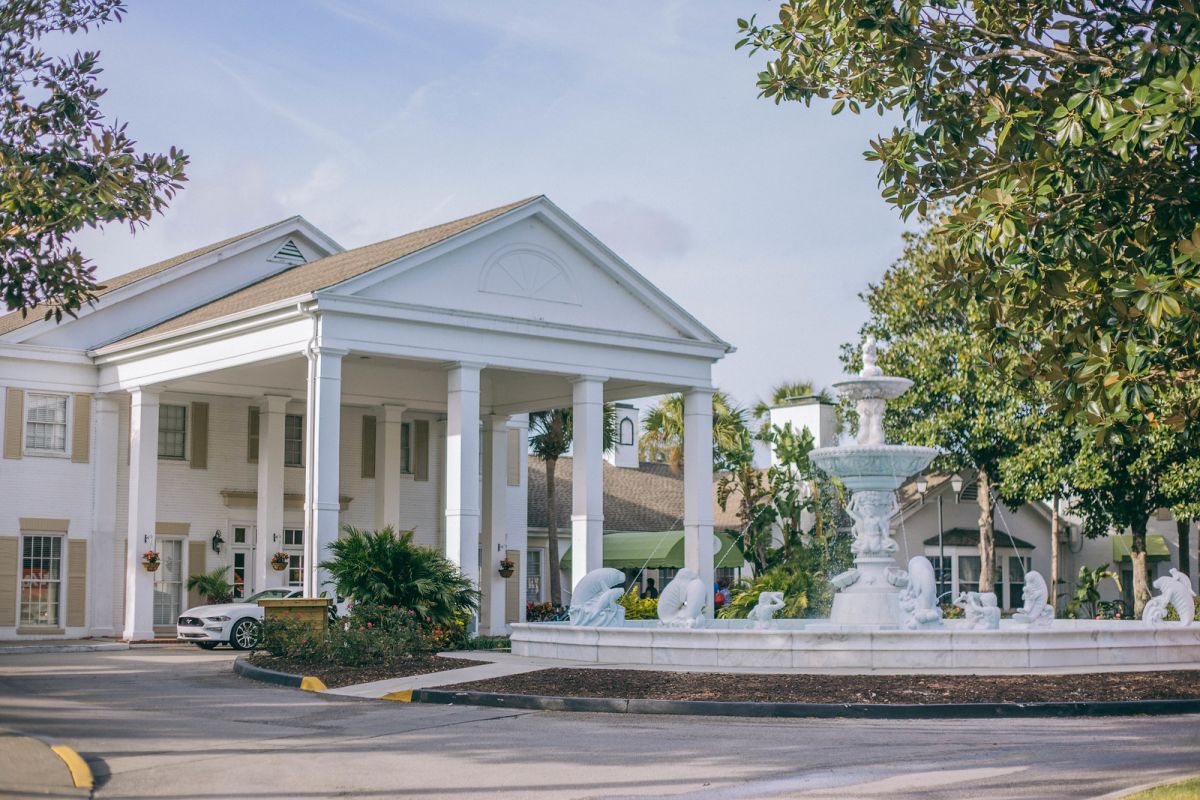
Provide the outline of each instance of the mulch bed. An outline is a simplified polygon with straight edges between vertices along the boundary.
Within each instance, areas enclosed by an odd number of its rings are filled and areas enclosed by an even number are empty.
[[[1112,701],[1178,699],[1200,699],[1200,671],[1184,671],[1050,675],[867,675],[737,674],[558,668],[438,688],[443,691],[471,691],[536,695],[636,699],[895,704]]]
[[[264,653],[255,653],[249,658],[255,666],[280,672],[320,678],[330,689],[349,685],[424,674],[467,667],[478,666],[481,662],[467,659],[449,658],[434,655],[424,656],[414,656],[409,659],[386,664],[355,667],[311,664],[270,656]]]

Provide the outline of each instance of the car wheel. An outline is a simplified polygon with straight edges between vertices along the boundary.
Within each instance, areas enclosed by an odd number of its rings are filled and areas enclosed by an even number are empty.
[[[237,621],[231,630],[229,643],[232,648],[238,650],[252,649],[258,644],[261,633],[261,626],[253,619],[246,618]]]
[[[200,648],[204,650],[213,650],[218,644],[218,642],[210,642],[196,642],[196,645]]]

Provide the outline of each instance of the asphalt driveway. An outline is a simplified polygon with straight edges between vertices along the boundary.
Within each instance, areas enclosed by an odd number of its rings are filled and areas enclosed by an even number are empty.
[[[308,693],[246,681],[230,673],[233,653],[173,647],[114,652],[0,655],[0,725],[68,743],[88,760],[97,778],[97,798],[232,798],[412,797],[417,798],[601,798],[675,796],[690,798],[865,797],[957,798],[961,797],[1050,798],[1091,797],[1200,771],[1200,717],[953,721],[750,720],[558,713],[400,704]]]

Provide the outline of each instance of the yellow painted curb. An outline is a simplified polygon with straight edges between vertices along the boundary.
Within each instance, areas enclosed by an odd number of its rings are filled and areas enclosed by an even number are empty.
[[[405,690],[389,693],[384,695],[379,699],[402,702],[411,702],[412,700],[413,690]]]
[[[94,777],[89,767],[79,754],[70,747],[65,745],[51,745],[50,749],[64,761],[71,774],[75,787],[90,790],[94,787]]]
[[[327,687],[319,678],[311,676],[306,676],[302,678],[300,686],[301,690],[320,692],[326,691]]]

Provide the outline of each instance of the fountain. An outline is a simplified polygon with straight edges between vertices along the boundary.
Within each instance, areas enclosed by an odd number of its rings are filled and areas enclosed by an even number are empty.
[[[922,554],[909,559],[906,569],[897,568],[890,522],[898,510],[895,491],[911,476],[926,468],[937,453],[936,449],[886,443],[882,423],[887,400],[899,397],[912,386],[908,379],[884,376],[876,363],[876,341],[869,337],[863,347],[863,366],[858,376],[834,385],[842,396],[856,401],[860,431],[854,444],[812,450],[810,460],[853,492],[846,509],[853,522],[855,566],[830,580],[837,590],[829,619],[779,619],[774,614],[786,605],[781,593],[763,592],[749,619],[712,619],[712,589],[691,569],[682,569],[659,597],[659,620],[625,620],[616,600],[623,576],[616,570],[598,569],[582,579],[574,594],[569,623],[514,623],[511,650],[517,655],[591,662],[722,668],[753,667],[784,671],[999,672],[1049,671],[1087,667],[1116,669],[1185,668],[1200,662],[1200,624],[1193,624],[1190,581],[1174,571],[1154,584],[1163,593],[1148,606],[1145,621],[1055,620],[1041,574],[1026,572],[1024,608],[1004,620],[994,594],[970,592],[955,599],[966,619],[943,621],[932,564]],[[1165,622],[1168,608],[1173,608],[1181,621]]]

